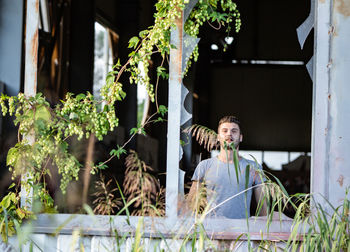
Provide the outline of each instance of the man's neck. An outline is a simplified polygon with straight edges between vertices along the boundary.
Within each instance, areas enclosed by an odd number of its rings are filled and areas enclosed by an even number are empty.
[[[222,148],[221,148],[220,152],[218,156],[218,159],[223,162],[228,163],[233,163],[233,150],[226,150]],[[238,153],[239,149],[237,147],[236,151],[237,149],[237,155],[240,161],[241,158]]]

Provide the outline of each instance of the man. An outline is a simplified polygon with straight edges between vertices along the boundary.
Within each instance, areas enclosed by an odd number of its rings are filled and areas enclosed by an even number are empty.
[[[188,197],[188,201],[196,201],[196,197],[201,194],[203,181],[205,183],[207,192],[207,199],[209,206],[207,210],[208,216],[213,217],[233,218],[234,219],[245,218],[250,216],[250,206],[252,195],[252,189],[248,189],[262,182],[258,170],[261,170],[261,166],[252,161],[239,156],[239,146],[243,138],[239,120],[233,116],[225,116],[219,122],[217,140],[220,144],[220,152],[218,156],[205,160],[201,161],[197,167],[192,178],[193,182]],[[258,186],[253,189],[256,199],[260,199],[261,191],[261,186]],[[234,149],[237,153],[239,163],[239,167],[235,167],[234,160]],[[266,215],[266,206],[264,203],[259,215]]]

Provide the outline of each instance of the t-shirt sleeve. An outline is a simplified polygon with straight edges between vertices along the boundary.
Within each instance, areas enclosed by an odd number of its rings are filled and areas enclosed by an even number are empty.
[[[197,166],[191,180],[194,181],[198,181],[203,182],[205,175],[206,167],[206,163],[205,161],[201,161]]]

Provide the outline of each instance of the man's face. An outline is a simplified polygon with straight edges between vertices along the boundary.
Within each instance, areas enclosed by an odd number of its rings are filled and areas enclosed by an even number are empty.
[[[236,150],[242,140],[242,135],[241,135],[239,126],[235,123],[226,122],[228,123],[223,123],[219,126],[218,131],[218,139],[220,143],[220,147],[223,148],[225,147],[224,142],[226,141],[228,147],[231,143],[233,143]]]

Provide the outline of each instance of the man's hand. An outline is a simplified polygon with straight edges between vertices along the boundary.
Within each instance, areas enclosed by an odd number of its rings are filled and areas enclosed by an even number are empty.
[[[254,188],[254,193],[256,201],[258,206],[260,201],[261,202],[263,199],[264,201],[260,211],[259,214],[260,217],[257,218],[262,219],[266,219],[267,217],[267,206],[266,199],[264,200],[264,196],[262,188],[262,186],[261,186]],[[274,211],[273,214],[272,220],[291,220],[293,219],[289,217],[282,213],[281,213]]]
[[[258,214],[260,216],[266,216],[267,214],[267,207],[266,198],[265,201],[264,198],[262,187],[263,186],[259,186],[253,189],[254,193],[254,194],[256,201],[258,207],[260,202],[262,202],[264,199],[264,202]]]

